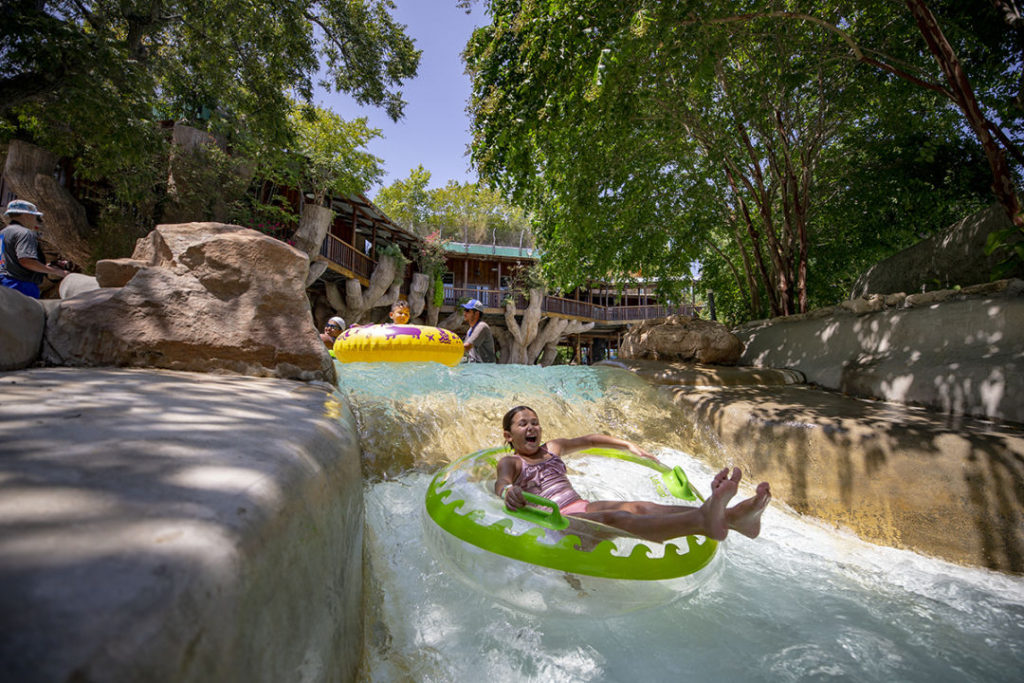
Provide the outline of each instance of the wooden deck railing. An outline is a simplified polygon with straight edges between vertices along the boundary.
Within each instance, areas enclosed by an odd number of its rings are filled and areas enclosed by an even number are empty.
[[[594,321],[613,322],[624,322],[659,318],[677,314],[692,315],[693,307],[689,304],[673,307],[657,305],[617,306],[606,306],[554,296],[545,296],[541,307],[543,312],[578,317]],[[473,298],[480,300],[488,308],[503,308],[507,292],[502,291],[477,288],[458,288],[444,286],[444,306],[455,306],[461,301]],[[522,297],[518,297],[516,304],[519,309],[525,308],[528,302]]]
[[[369,279],[376,264],[374,260],[363,254],[347,243],[333,235],[328,234],[321,247],[321,253],[324,257],[338,265],[362,277]]]

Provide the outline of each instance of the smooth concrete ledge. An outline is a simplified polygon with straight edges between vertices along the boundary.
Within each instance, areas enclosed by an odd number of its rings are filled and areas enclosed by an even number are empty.
[[[697,386],[777,386],[804,383],[804,377],[800,372],[793,370],[768,368],[704,365],[696,363],[669,362],[646,360],[629,360],[617,359],[601,361],[594,365],[615,367],[631,371],[653,384]]]
[[[687,386],[668,389],[693,424],[694,442],[691,447],[715,466],[742,466],[747,481],[770,481],[775,497],[798,511],[848,529],[867,540],[891,546],[907,548],[960,563],[1024,574],[1024,429],[880,402],[853,398],[806,386],[752,387],[695,390]]]
[[[794,369],[804,374],[808,382],[853,395],[926,406],[949,414],[992,418],[1024,423],[1024,298],[1015,286],[1000,296],[971,298],[911,308],[888,309],[860,315],[840,311],[824,317],[803,316],[751,323],[734,332],[747,345],[741,360],[744,365]]]
[[[110,681],[266,681],[355,680],[361,652],[363,506],[359,443],[348,406],[327,384],[143,370],[37,369],[0,375],[0,681]]]

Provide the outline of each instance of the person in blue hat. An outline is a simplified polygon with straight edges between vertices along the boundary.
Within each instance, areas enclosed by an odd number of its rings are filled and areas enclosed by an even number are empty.
[[[13,289],[33,298],[40,298],[40,286],[47,274],[62,278],[69,274],[68,270],[48,265],[44,261],[45,257],[37,239],[41,229],[43,215],[32,202],[21,200],[12,200],[7,206],[3,216],[8,225],[0,233],[0,285]]]
[[[466,356],[466,361],[472,363],[496,363],[496,357],[492,332],[486,322],[482,319],[485,308],[483,303],[476,299],[471,299],[462,305],[464,309],[464,320],[469,326],[469,330],[465,338],[464,345]]]

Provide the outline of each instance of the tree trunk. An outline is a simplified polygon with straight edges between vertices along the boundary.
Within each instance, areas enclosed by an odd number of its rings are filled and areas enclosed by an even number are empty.
[[[307,254],[312,260],[319,252],[333,220],[334,213],[331,209],[307,201],[303,207],[298,228],[294,236],[295,247]]]
[[[554,358],[552,354],[549,358],[547,351],[548,347],[555,349],[562,338],[587,331],[593,328],[595,323],[585,323],[575,320],[549,318],[544,328],[530,345],[527,355],[529,359],[536,360],[540,356],[539,363],[545,366],[545,358],[548,358],[546,365],[550,365]]]
[[[63,257],[81,266],[91,263],[92,252],[87,237],[94,232],[87,220],[85,210],[53,176],[59,158],[46,150],[21,140],[12,140],[9,145],[4,171],[4,175],[11,189],[18,198],[33,202],[45,215],[45,226],[41,236]]]
[[[505,304],[505,314],[506,328],[510,335],[509,363],[526,364],[531,364],[536,355],[528,359],[528,350],[532,342],[537,336],[539,323],[541,319],[541,306],[544,295],[544,289],[531,289],[530,294],[530,301],[522,316],[522,322],[517,322],[515,317],[517,312],[514,299],[510,297]]]
[[[410,285],[408,298],[408,302],[410,309],[410,319],[416,319],[421,315],[426,307],[428,291],[432,303],[433,297],[432,279],[422,273],[414,273]]]
[[[317,255],[314,260],[310,262],[310,268],[305,283],[306,288],[310,287],[328,268],[328,262],[322,255]]]
[[[368,311],[377,306],[388,306],[398,299],[401,282],[395,282],[396,264],[391,258],[381,258],[371,276],[369,284],[364,293],[361,283],[356,279],[348,279],[345,284],[344,298],[335,282],[325,282],[325,289],[328,300],[335,311],[345,319],[348,324],[362,323]]]
[[[981,111],[968,78],[959,60],[934,16],[923,0],[906,0],[906,4],[915,20],[930,50],[944,73],[957,105],[962,112],[968,124],[980,142],[987,158],[993,178],[993,192],[1015,225],[1024,228],[1024,218],[1021,214],[1021,207],[1016,194],[1014,182],[1003,148],[999,146],[989,130],[989,123]]]

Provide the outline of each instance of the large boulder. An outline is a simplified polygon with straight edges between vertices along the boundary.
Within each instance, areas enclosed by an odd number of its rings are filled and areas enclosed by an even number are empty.
[[[48,318],[43,353],[44,361],[60,365],[97,366],[138,366],[210,372],[224,371],[307,380],[334,380],[333,364],[316,333],[304,288],[309,259],[296,249],[253,230],[216,223],[191,223],[159,226],[135,246],[132,268],[109,268],[98,263],[97,272],[135,272],[122,287],[107,287],[84,293],[60,303]]]
[[[996,265],[1004,255],[1000,253],[987,254],[985,247],[990,234],[1011,227],[1011,223],[1002,206],[996,204],[965,218],[951,226],[945,233],[928,238],[871,267],[857,279],[852,289],[851,300],[873,294],[910,293],[959,287],[989,282]],[[1005,276],[1024,277],[1024,270],[1019,268]]]
[[[643,321],[628,331],[625,335],[619,349],[619,357],[630,360],[693,361],[709,364],[732,365],[737,363],[743,351],[743,344],[721,323],[697,319],[675,314],[666,318]]]
[[[98,289],[100,285],[95,277],[79,273],[72,273],[61,279],[58,291],[61,299],[70,298],[84,292]]]
[[[0,371],[20,369],[32,365],[39,357],[45,322],[45,312],[39,301],[8,287],[0,287]]]

